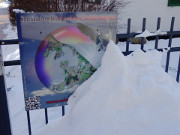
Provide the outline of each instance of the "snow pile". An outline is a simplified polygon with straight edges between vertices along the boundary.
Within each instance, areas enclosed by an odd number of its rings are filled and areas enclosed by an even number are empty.
[[[60,134],[69,135],[180,135],[180,85],[162,70],[160,62],[161,60],[162,54],[156,51],[149,52],[145,53],[139,50],[136,51],[130,56],[125,57],[114,44],[112,41],[108,46],[102,61],[101,67],[96,71],[92,77],[80,86],[74,94],[70,97],[69,102],[71,108],[68,114],[60,120],[50,123],[36,135],[56,135]]]

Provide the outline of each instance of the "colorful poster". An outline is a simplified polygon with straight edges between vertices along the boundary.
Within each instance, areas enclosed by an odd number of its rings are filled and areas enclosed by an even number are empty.
[[[106,49],[107,44],[111,40],[116,40],[116,16],[115,12],[80,12],[78,13],[23,13],[17,14],[17,18],[18,34],[20,45],[20,54],[21,60],[24,91],[26,110],[30,110],[66,105],[69,97],[77,88],[79,86],[91,76],[97,69],[100,66],[102,57]]]

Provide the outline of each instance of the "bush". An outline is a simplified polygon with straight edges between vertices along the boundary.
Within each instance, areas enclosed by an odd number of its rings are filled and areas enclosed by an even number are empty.
[[[12,25],[16,25],[16,16],[14,11],[13,13],[13,9],[22,9],[26,12],[65,12],[72,12],[89,11],[118,11],[118,8],[124,7],[129,2],[124,2],[116,0],[101,0],[101,3],[99,4],[93,4],[84,2],[84,0],[79,1],[77,0],[22,0],[14,0],[14,3],[11,3],[9,7],[10,19]]]

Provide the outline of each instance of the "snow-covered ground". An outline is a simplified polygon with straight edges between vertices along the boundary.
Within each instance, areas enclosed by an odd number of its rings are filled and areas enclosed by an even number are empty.
[[[61,107],[48,108],[49,123],[46,127],[45,122],[44,109],[40,110],[30,111],[32,130],[32,134],[43,135],[55,135],[59,134],[74,135],[120,135],[153,135],[180,135],[180,107],[179,103],[180,99],[180,86],[175,80],[179,56],[179,52],[171,53],[169,75],[164,72],[164,68],[166,59],[166,52],[162,53],[155,51],[148,51],[146,54],[139,50],[140,45],[136,45],[130,44],[130,50],[136,50],[131,56],[124,57],[120,51],[124,51],[126,46],[124,42],[120,42],[116,47],[112,42],[109,46],[103,58],[101,66],[89,80],[82,84],[71,98],[69,102],[70,106],[66,106],[66,111],[69,112],[65,117],[61,118]],[[10,110],[10,116],[13,134],[14,135],[28,135],[28,130],[26,113],[24,105],[24,100],[22,82],[21,67],[19,66],[5,67],[5,73],[7,89],[8,102]],[[19,50],[18,45],[2,46],[3,52],[3,58],[5,61],[19,59]],[[9,25],[4,31],[7,35],[6,39],[16,39],[17,35],[16,28],[14,28]],[[167,48],[168,44],[168,40],[159,40],[159,48]],[[146,50],[154,48],[154,41],[148,41],[144,46]],[[174,38],[172,44],[173,47],[180,47],[180,38]]]
[[[0,8],[8,8],[9,6],[9,2],[5,1],[4,1],[0,3]]]

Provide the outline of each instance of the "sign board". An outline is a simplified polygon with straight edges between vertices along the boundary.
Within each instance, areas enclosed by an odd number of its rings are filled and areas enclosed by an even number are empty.
[[[92,12],[85,13],[78,12],[80,13],[21,13],[17,14],[17,20],[18,34],[20,45],[20,54],[21,60],[24,91],[26,110],[30,110],[58,106],[66,105],[69,97],[77,88],[79,86],[91,76],[101,64],[101,60],[107,45],[110,39],[115,41],[116,35],[116,14],[113,12]]]

